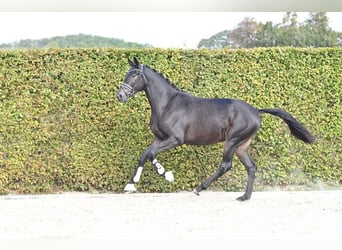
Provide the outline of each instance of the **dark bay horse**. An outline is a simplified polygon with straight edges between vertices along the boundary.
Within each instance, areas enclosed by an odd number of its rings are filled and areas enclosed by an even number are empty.
[[[148,149],[141,155],[136,168],[129,182],[124,189],[127,192],[136,192],[135,184],[139,181],[145,163],[150,159],[158,174],[165,177],[168,181],[173,181],[172,172],[165,172],[164,168],[156,159],[157,154],[183,144],[200,145],[208,145],[224,141],[224,148],[222,160],[216,173],[194,189],[194,193],[198,194],[225,173],[232,168],[233,155],[236,154],[247,170],[248,180],[245,193],[237,199],[241,201],[249,200],[251,196],[257,168],[255,163],[248,152],[249,145],[261,125],[260,114],[267,113],[280,117],[286,122],[294,136],[306,143],[312,143],[316,140],[313,135],[290,114],[282,109],[257,109],[241,100],[233,99],[212,99],[196,97],[178,89],[161,74],[148,66],[141,64],[134,57],[134,61],[128,60],[131,67],[127,74],[116,96],[120,102],[124,102],[141,90],[145,92],[151,107],[150,127],[155,137]]]

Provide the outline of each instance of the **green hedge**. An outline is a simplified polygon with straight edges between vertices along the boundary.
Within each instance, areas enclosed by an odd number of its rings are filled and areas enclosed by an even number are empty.
[[[142,152],[147,148],[153,137],[149,129],[150,110],[145,94],[141,93],[124,105],[116,100],[115,95],[128,69],[127,57],[137,56],[141,62],[154,68],[165,75],[180,88],[197,96],[238,98],[246,101],[258,108],[281,107],[290,112],[316,135],[318,141],[313,145],[307,145],[293,138],[284,122],[270,115],[263,115],[263,125],[250,149],[258,165],[256,188],[262,190],[265,186],[304,185],[320,181],[336,185],[342,184],[341,148],[342,128],[341,109],[342,85],[342,49],[310,49],[274,48],[270,49],[232,50],[180,50],[138,49],[134,50],[116,49],[88,49],[0,51],[0,193],[16,192],[23,193],[34,193],[64,191],[103,191],[122,192]],[[159,155],[158,159],[166,169],[174,172],[175,182],[171,184],[156,175],[148,162],[138,187],[145,192],[168,192],[192,189],[216,170],[221,158],[223,143],[204,147],[182,146]],[[247,177],[242,165],[235,158],[233,169],[213,185],[210,189],[233,191],[244,190]]]

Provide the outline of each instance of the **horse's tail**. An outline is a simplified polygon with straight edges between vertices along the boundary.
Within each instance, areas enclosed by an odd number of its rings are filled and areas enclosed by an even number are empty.
[[[259,112],[260,114],[264,113],[268,113],[279,117],[283,119],[289,127],[292,134],[293,135],[297,138],[307,143],[311,144],[315,142],[315,137],[308,131],[306,127],[305,127],[299,122],[289,113],[281,109],[277,109],[275,108],[273,109],[260,109]]]

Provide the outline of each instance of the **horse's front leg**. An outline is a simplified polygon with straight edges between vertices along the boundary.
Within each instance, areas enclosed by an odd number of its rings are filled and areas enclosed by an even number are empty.
[[[166,172],[164,167],[158,162],[156,158],[155,158],[151,161],[154,166],[157,173],[159,175],[165,178],[167,181],[172,182],[174,181],[174,177],[172,171],[168,171]]]
[[[149,147],[141,156],[138,162],[138,164],[133,173],[129,182],[124,189],[125,192],[129,192],[132,193],[137,191],[136,186],[135,188],[135,183],[139,182],[143,169],[145,164],[148,159],[154,158],[152,153],[154,145],[156,142],[156,140],[152,142],[152,143]]]
[[[157,138],[155,138],[155,139],[146,151],[143,153],[138,162],[138,165],[132,175],[130,181],[126,186],[124,190],[126,192],[136,192],[135,183],[139,182],[144,166],[144,164],[148,161],[146,160],[151,160],[152,164],[154,165],[156,170],[159,175],[163,176],[167,180],[171,182],[175,179],[174,178],[173,175],[171,171],[167,172],[166,173],[164,168],[155,158],[158,153],[165,151],[179,145],[179,143],[175,138],[171,137],[163,141]]]

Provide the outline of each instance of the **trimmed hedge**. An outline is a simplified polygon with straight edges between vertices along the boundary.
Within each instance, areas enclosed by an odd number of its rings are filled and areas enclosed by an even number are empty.
[[[141,62],[161,72],[180,88],[198,96],[240,98],[259,108],[281,107],[290,112],[316,135],[318,141],[313,145],[307,145],[293,138],[284,122],[271,115],[262,115],[263,125],[250,149],[258,165],[256,188],[261,190],[266,186],[291,185],[305,185],[318,181],[338,185],[342,183],[341,149],[342,127],[342,92],[342,48],[318,49],[272,48],[270,49],[212,50],[110,49],[84,49],[0,51],[0,193],[16,192],[23,193],[34,193],[64,191],[104,191],[121,192],[133,171],[139,157],[153,139],[149,126],[150,109],[145,95],[140,93],[127,103],[123,104],[116,101],[115,95],[128,69],[127,57],[137,56]],[[192,189],[216,170],[221,158],[223,143],[204,147],[181,146],[159,155],[158,159],[166,169],[174,172],[175,182],[171,184],[156,175],[148,162],[138,187],[144,192],[168,192]],[[233,170],[212,185],[211,189],[233,191],[244,190],[247,178],[243,165],[234,159]]]

